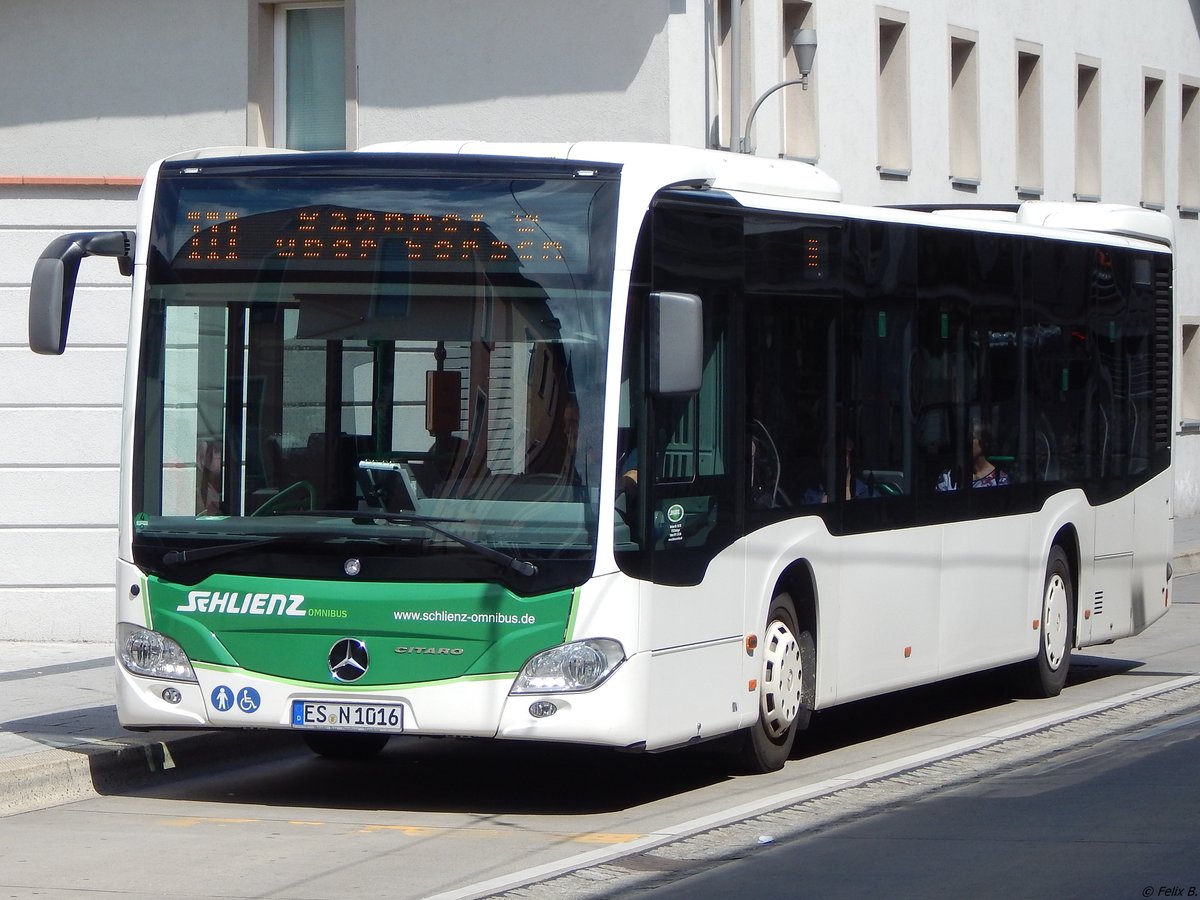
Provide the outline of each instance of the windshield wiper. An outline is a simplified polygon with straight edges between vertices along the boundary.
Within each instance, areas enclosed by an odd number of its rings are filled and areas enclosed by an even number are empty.
[[[291,514],[311,516],[330,516],[348,518],[358,524],[368,524],[378,521],[421,526],[449,539],[506,568],[524,576],[535,576],[539,571],[534,564],[480,543],[442,527],[440,523],[465,521],[454,518],[426,516],[414,513],[398,513],[381,510],[311,510]]]
[[[172,566],[198,560],[213,558],[280,541],[283,536],[273,536],[232,542],[185,550],[173,550],[164,554],[161,561],[163,565]]]

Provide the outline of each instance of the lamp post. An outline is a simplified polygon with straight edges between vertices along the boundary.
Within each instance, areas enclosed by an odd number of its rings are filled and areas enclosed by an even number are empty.
[[[815,29],[797,29],[792,35],[792,44],[797,60],[800,77],[783,81],[774,85],[763,92],[754,104],[748,116],[743,135],[737,139],[737,151],[748,155],[754,152],[750,142],[751,127],[757,111],[767,97],[788,85],[799,85],[807,91],[808,77],[811,71],[817,47],[817,39]]]

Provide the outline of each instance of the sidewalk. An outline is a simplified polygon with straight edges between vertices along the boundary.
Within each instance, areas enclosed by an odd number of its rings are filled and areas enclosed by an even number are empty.
[[[1186,574],[1200,570],[1200,516],[1187,518],[1176,518],[1175,523],[1175,556],[1174,560],[1175,574]]]
[[[300,747],[297,737],[289,732],[191,732],[169,731],[138,733],[125,731],[118,722],[114,704],[115,680],[111,645],[92,643],[41,643],[0,641],[0,817],[127,788],[165,770],[191,771],[233,760],[243,761]]]
[[[223,762],[272,755],[299,748],[297,736],[285,731],[235,732],[127,732],[118,724],[114,703],[114,664],[108,644],[0,642],[0,816],[63,803],[135,785],[164,770],[192,771]],[[1200,517],[1176,520],[1175,573],[1179,575],[1200,570]]]

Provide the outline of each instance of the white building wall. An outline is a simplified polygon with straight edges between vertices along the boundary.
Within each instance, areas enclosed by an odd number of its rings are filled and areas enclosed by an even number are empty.
[[[87,0],[3,0],[0,8],[0,209],[0,566],[0,638],[110,640],[121,394],[128,284],[110,259],[84,261],[67,354],[57,358],[36,357],[25,348],[28,277],[38,253],[54,235],[71,230],[130,227],[134,220],[134,181],[154,159],[188,147],[253,143],[271,131],[264,86],[270,5],[259,0]],[[1043,70],[1044,199],[1067,200],[1075,193],[1075,68],[1078,55],[1100,61],[1103,202],[1138,204],[1140,197],[1143,68],[1162,72],[1165,80],[1165,197],[1177,229],[1176,303],[1182,321],[1200,322],[1200,219],[1177,211],[1182,77],[1200,84],[1200,31],[1190,0],[1149,0],[1136,6],[1114,0],[1065,5],[1034,0],[813,0],[807,24],[817,29],[819,46],[811,84],[819,127],[819,164],[842,183],[847,201],[862,203],[1016,203],[1016,42],[1040,45]],[[349,145],[410,138],[550,140],[619,139],[708,145],[728,86],[720,81],[719,0],[414,0],[346,0],[351,59]],[[880,177],[876,137],[877,15],[890,8],[907,21],[911,164],[907,177]],[[978,34],[980,173],[978,186],[955,187],[949,178],[950,27]],[[742,67],[751,99],[784,77],[783,0],[741,0],[751,57]],[[1200,514],[1200,434],[1181,434],[1176,441],[1178,514]],[[784,105],[799,102],[798,87],[787,87],[767,100],[756,117],[753,142],[760,156],[781,152]],[[734,132],[740,133],[750,105],[744,102]]]
[[[134,0],[2,0],[0,12],[0,175],[140,176],[152,160],[198,144],[245,144],[247,65],[247,17],[245,0],[190,0],[186,3]]]
[[[670,140],[667,37],[670,3],[641,0],[605,0],[604,4],[555,0],[525,0],[516,4],[498,4],[491,0],[457,0],[452,6],[439,3],[402,4],[359,1],[356,5],[360,145],[420,137],[466,137],[483,140],[524,139],[546,141],[602,139],[666,141]]]
[[[129,189],[101,188],[67,199],[56,198],[54,189],[0,187],[0,498],[0,637],[36,640],[105,640],[111,636],[122,391],[130,287],[112,260],[87,259],[82,263],[71,329],[72,349],[62,357],[36,357],[27,347],[28,280],[34,261],[49,240],[66,230],[116,228],[134,220],[133,192]]]

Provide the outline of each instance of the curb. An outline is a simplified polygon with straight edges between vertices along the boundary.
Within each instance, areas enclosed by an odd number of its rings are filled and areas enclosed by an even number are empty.
[[[1200,571],[1200,548],[1192,548],[1178,553],[1173,557],[1172,564],[1174,568],[1174,576],[1188,575]]]
[[[85,745],[75,749],[51,749],[0,759],[0,818],[98,796],[139,789],[163,780],[189,776],[231,762],[242,764],[284,756],[301,749],[294,733],[286,731],[215,731],[211,732],[187,732],[163,741],[149,741],[118,746],[99,744]]]

